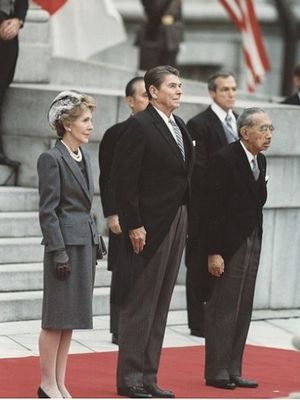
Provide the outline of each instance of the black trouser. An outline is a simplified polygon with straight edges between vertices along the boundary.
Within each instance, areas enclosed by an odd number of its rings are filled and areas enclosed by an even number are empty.
[[[118,284],[120,284],[116,278],[116,270],[115,272],[117,262],[118,262],[120,242],[121,240],[121,235],[117,235],[110,231],[109,232],[109,236],[108,257],[108,270],[112,271],[111,282],[111,287],[110,289],[111,293],[117,292],[122,290],[122,288],[118,288]],[[118,335],[119,327],[119,310],[120,306],[110,301],[110,332],[115,335]]]
[[[225,379],[230,379],[231,376],[242,376],[242,360],[252,312],[255,286],[261,247],[261,239],[257,228],[251,235],[244,240],[240,247],[227,263],[225,261],[225,271],[222,277],[216,279],[213,292],[206,308],[206,340],[205,378],[214,380]]]
[[[0,40],[0,61],[1,59],[0,66],[0,153],[3,153],[3,148],[1,130],[1,118],[2,106],[4,97],[6,90],[10,84],[13,80],[15,72],[16,64],[18,56],[18,36],[13,39],[8,41]]]

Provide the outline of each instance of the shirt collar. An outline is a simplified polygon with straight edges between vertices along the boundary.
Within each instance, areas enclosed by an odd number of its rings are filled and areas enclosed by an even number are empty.
[[[170,119],[174,120],[173,114],[172,113],[168,119],[167,115],[154,106],[153,106],[158,113],[167,125]]]
[[[214,113],[215,113],[220,120],[221,122],[225,122],[225,119],[228,113],[231,116],[235,122],[235,117],[232,110],[231,109],[227,112],[218,105],[217,103],[213,102],[212,101],[211,108]]]
[[[245,146],[243,142],[240,139],[240,143],[245,152],[250,165],[251,165],[251,161],[254,159],[257,160],[257,155],[253,155]]]

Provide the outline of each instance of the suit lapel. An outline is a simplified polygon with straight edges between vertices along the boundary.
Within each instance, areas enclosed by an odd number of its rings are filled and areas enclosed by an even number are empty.
[[[166,124],[159,115],[154,108],[150,105],[147,108],[150,113],[152,117],[153,122],[155,126],[159,132],[163,137],[180,163],[181,163],[184,168],[186,168],[186,166],[179,148],[176,142]],[[178,120],[176,120],[177,124]],[[181,125],[180,128],[181,130]]]
[[[186,153],[186,163],[188,166],[191,165],[193,157],[193,144],[190,136],[186,127],[178,117],[174,115],[175,120],[181,131],[183,137],[184,145]]]
[[[244,180],[248,186],[250,191],[253,195],[257,197],[258,195],[257,187],[257,183],[254,178],[253,174],[250,167],[249,162],[244,150],[241,145],[239,140],[238,141],[234,143],[234,147],[236,150],[236,167],[240,172],[243,176]]]
[[[94,192],[94,185],[93,180],[92,169],[90,159],[87,153],[81,149],[85,163],[87,171],[88,183],[88,189],[90,197],[90,200],[92,200]]]
[[[220,147],[222,147],[228,144],[228,143],[224,129],[220,120],[210,107],[209,107],[208,111],[208,115],[210,120],[210,125],[211,125],[213,130],[215,131],[221,145]]]
[[[62,155],[63,159],[70,171],[78,182],[84,193],[87,197],[90,202],[91,202],[92,198],[85,179],[80,169],[75,160],[73,160],[65,146],[58,140],[55,145],[58,149]],[[91,186],[91,168],[88,161],[87,163],[86,161],[87,175],[88,173],[89,186]],[[85,162],[88,158],[84,156]]]

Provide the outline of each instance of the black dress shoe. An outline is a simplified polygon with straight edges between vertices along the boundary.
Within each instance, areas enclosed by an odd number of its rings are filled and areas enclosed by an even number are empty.
[[[118,345],[118,334],[112,333],[112,343]]]
[[[225,379],[211,380],[210,379],[206,380],[206,386],[212,386],[218,388],[227,389],[231,389],[229,390],[235,389],[236,386],[235,383],[230,381],[230,380]]]
[[[50,396],[49,396],[45,393],[41,387],[39,387],[37,392],[38,398],[50,398]]]
[[[117,390],[118,395],[130,397],[128,398],[152,398],[152,395],[145,390],[144,387],[140,386],[133,386],[129,387],[119,387]]]
[[[151,384],[153,385],[144,385],[144,389],[149,393],[155,398],[175,398],[175,394],[172,391],[168,390],[164,390],[159,388],[156,384]]]
[[[256,381],[243,379],[242,377],[238,376],[231,376],[231,382],[233,382],[236,386],[237,387],[251,388],[255,388],[258,387],[258,383]]]
[[[205,337],[204,332],[203,330],[199,330],[191,329],[190,332],[191,335],[194,336],[201,337]]]
[[[20,162],[13,160],[10,159],[4,155],[5,154],[0,153],[0,165],[6,165],[14,168],[18,168],[21,164]]]

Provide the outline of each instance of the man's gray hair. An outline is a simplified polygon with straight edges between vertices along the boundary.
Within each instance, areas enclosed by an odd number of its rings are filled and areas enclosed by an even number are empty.
[[[263,108],[256,107],[252,107],[250,108],[246,108],[239,116],[237,120],[237,128],[239,136],[240,137],[241,137],[240,132],[241,128],[244,127],[252,127],[254,124],[253,119],[254,115],[263,113],[266,114],[265,110],[261,109]]]

